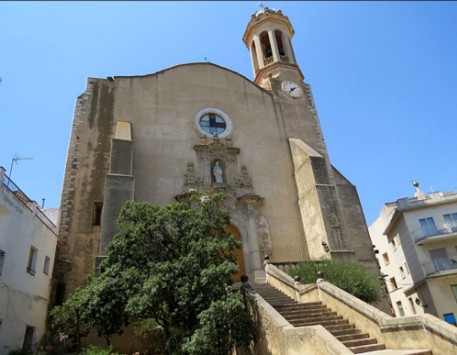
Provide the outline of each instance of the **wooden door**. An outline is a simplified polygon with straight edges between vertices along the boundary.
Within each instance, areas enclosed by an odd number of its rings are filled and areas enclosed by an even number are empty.
[[[245,270],[244,261],[243,250],[242,245],[240,249],[238,249],[234,250],[233,253],[236,259],[237,265],[239,266],[239,270],[238,273],[232,274],[232,275],[231,279],[235,282],[239,282],[241,277],[241,275],[245,275]],[[241,236],[238,230],[235,226],[231,225],[230,224],[227,228],[227,232],[234,236],[236,240],[241,242]]]

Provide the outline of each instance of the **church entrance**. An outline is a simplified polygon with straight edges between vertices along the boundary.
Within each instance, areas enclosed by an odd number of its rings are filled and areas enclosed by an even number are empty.
[[[242,274],[243,276],[245,273],[245,269],[243,251],[242,245],[241,248],[233,251],[234,257],[235,255],[237,266],[238,264],[239,269],[238,273],[232,274],[231,278],[233,282],[239,282]],[[235,226],[231,225],[230,224],[227,228],[227,232],[231,234],[236,240],[241,242],[241,236],[238,230]]]

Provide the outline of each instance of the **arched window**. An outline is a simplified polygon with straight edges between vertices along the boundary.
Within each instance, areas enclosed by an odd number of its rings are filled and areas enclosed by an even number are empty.
[[[254,41],[253,43],[252,41],[251,50],[251,52],[252,60],[254,68],[254,71],[257,72],[259,68],[259,65],[257,56],[257,52]]]
[[[282,32],[278,30],[275,30],[275,35],[276,41],[278,48],[279,53],[281,56],[285,55],[285,52],[282,40]]]
[[[273,54],[271,45],[268,34],[267,32],[263,32],[260,36],[260,40],[264,56],[264,60],[265,64],[270,64],[273,60]]]

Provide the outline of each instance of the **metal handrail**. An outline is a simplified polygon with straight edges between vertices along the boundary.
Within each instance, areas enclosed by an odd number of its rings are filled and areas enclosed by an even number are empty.
[[[434,259],[430,261],[423,264],[423,266],[427,275],[427,276],[438,272],[450,270],[457,269],[457,256],[450,256],[452,257],[440,258]]]
[[[435,224],[435,229],[432,229],[428,231],[424,231],[421,227],[417,229],[411,233],[413,236],[416,242],[418,242],[427,238],[432,238],[437,236],[441,236],[449,234],[457,234],[457,226],[453,225],[449,225],[446,223]]]
[[[37,203],[29,198],[7,175],[3,173],[3,180],[1,183],[7,187],[17,198],[22,203],[31,211],[34,212],[38,219],[39,219],[52,231],[56,234],[56,227],[54,223],[45,215],[39,207]],[[34,208],[30,206],[34,204]]]

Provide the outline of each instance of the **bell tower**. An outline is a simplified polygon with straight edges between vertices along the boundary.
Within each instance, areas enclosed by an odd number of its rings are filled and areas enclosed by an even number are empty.
[[[266,89],[271,89],[269,81],[269,77],[277,77],[280,73],[283,78],[287,77],[296,80],[303,81],[304,77],[296,63],[295,57],[291,41],[291,39],[294,34],[294,30],[288,18],[282,14],[281,10],[275,10],[264,7],[252,15],[242,39],[250,52],[252,65],[256,84]]]
[[[281,10],[275,10],[265,7],[252,15],[243,36],[243,41],[250,52],[255,84],[270,92],[277,106],[284,134],[284,138],[288,143],[294,170],[293,175],[298,198],[297,202],[309,257],[314,260],[329,259],[343,260],[358,263],[378,271],[359,198],[355,186],[332,165],[327,149],[313,97],[310,85],[304,82],[304,77],[297,63],[291,41],[295,31],[287,16],[283,15]]]

